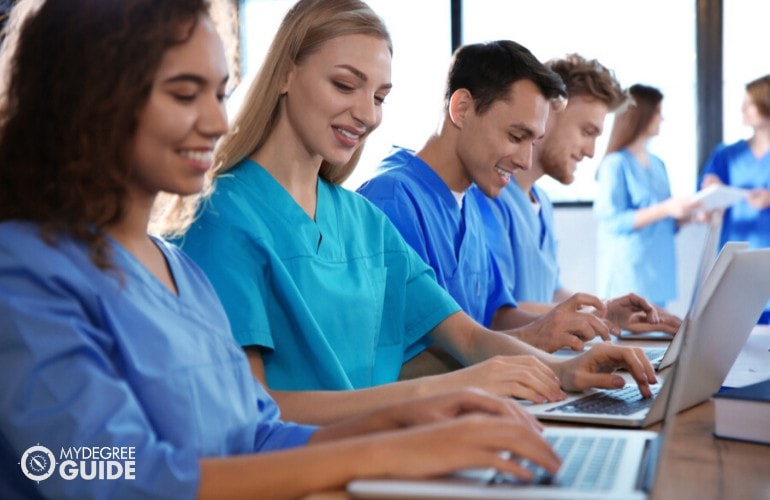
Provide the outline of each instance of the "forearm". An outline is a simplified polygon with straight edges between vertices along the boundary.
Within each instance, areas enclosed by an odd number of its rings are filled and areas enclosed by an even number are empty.
[[[540,315],[548,313],[555,305],[551,303],[529,302],[518,302],[518,308],[524,312],[533,315]]]
[[[490,330],[485,328],[474,321],[464,313],[455,313],[438,325],[431,333],[434,340],[464,365],[471,365],[498,355],[533,355],[539,357],[547,353],[526,343],[511,335],[516,331],[499,332]]]
[[[376,451],[370,441],[352,439],[337,443],[321,444],[283,451],[224,458],[201,459],[201,476],[198,497],[203,499],[297,498],[314,492],[342,487],[352,479],[377,472],[369,469],[376,463]]]
[[[433,384],[430,376],[416,379],[395,382],[365,389],[332,391],[270,391],[271,395],[277,402],[284,420],[313,425],[327,425],[335,423],[383,408],[395,402],[431,394]]]
[[[497,331],[508,330],[522,327],[528,325],[539,317],[540,313],[519,307],[504,306],[498,309],[493,318],[490,328]]]
[[[635,211],[633,229],[637,230],[666,218],[670,215],[665,210],[663,203],[659,203],[648,207],[642,208]]]

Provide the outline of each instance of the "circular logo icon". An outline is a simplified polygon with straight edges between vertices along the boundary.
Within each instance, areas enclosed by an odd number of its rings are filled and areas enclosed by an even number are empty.
[[[54,454],[47,448],[38,444],[29,448],[23,453],[20,464],[23,474],[30,479],[38,482],[49,478],[54,472],[56,463]]]

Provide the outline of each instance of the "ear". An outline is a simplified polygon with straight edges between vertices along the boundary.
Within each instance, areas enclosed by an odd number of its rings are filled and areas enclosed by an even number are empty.
[[[280,90],[280,95],[286,94],[291,83],[294,77],[296,69],[296,65],[291,64],[289,68],[284,75],[282,84]]]
[[[469,91],[461,88],[455,91],[450,97],[448,111],[450,119],[455,126],[461,128],[464,121],[468,114],[473,112],[475,108],[473,98]]]

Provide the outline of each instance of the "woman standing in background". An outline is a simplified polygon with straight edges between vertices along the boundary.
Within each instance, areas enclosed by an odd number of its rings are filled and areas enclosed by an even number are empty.
[[[704,166],[701,187],[707,187],[714,184],[730,185],[751,190],[745,201],[741,201],[725,211],[722,228],[721,245],[728,241],[748,241],[750,248],[770,248],[770,168],[770,74],[753,80],[746,85],[746,92],[742,107],[743,123],[754,131],[749,139],[742,139],[730,145],[722,144],[717,146]],[[770,303],[760,318],[759,323],[766,324],[770,321]]]
[[[597,295],[607,297],[632,292],[641,295],[662,308],[676,297],[676,264],[675,235],[680,224],[688,220],[698,203],[688,199],[672,197],[666,168],[662,160],[648,150],[648,141],[659,133],[662,120],[661,106],[663,95],[657,88],[635,83],[629,89],[631,100],[628,106],[617,113],[609,141],[607,153],[598,170],[597,176],[599,187],[594,209],[599,222],[597,252]]]

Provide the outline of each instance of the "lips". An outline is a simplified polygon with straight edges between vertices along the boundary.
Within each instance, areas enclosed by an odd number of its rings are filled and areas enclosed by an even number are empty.
[[[512,172],[508,171],[496,166],[495,170],[498,174],[504,181],[505,183],[509,183]]]
[[[334,126],[333,129],[338,139],[344,146],[349,147],[353,147],[357,146],[361,138],[365,134],[343,128]]]

